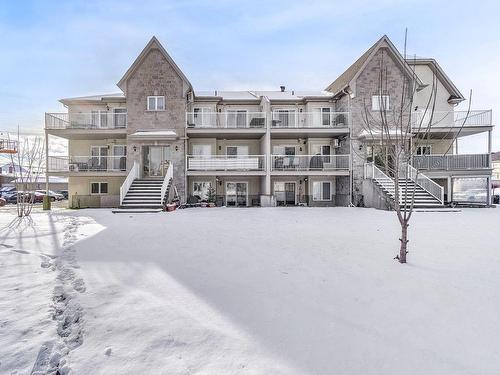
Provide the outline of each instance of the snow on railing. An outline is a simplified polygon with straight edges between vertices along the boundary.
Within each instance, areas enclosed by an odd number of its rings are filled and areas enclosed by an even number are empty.
[[[282,110],[277,109],[272,112],[272,128],[326,128],[347,127],[349,120],[349,112],[320,111],[312,112],[298,112],[294,110],[288,110],[284,109]]]
[[[187,167],[188,171],[234,171],[238,170],[247,171],[261,171],[265,170],[265,155],[186,155],[187,163]]]
[[[440,155],[430,154],[428,155],[417,155],[413,156],[413,166],[418,169],[437,170],[458,170],[481,169],[487,169],[491,168],[490,159],[490,154],[470,154],[448,155]]]
[[[127,127],[127,113],[124,111],[92,111],[94,112],[80,113],[45,113],[45,128],[48,129],[123,129]]]
[[[165,174],[161,189],[161,202],[163,206],[165,204],[166,196],[165,198],[166,193],[170,180],[173,180],[173,166],[172,162],[169,162],[169,165],[168,165],[166,174]]]
[[[224,112],[202,111],[186,112],[186,122],[188,128],[266,128],[266,112],[251,112],[244,110],[229,110]]]
[[[139,165],[135,160],[134,163],[127,177],[123,183],[120,188],[120,205],[122,205],[124,199],[128,192],[128,191],[134,180],[139,178]]]
[[[105,156],[92,156],[48,156],[48,171],[51,172],[121,172],[126,171],[126,156],[121,155]]]

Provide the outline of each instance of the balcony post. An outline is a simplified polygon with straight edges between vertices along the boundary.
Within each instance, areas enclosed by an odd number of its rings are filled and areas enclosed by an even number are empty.
[[[45,177],[46,181],[45,186],[46,194],[43,198],[43,210],[51,210],[51,204],[49,196],[49,166],[48,149],[49,151],[48,144],[48,133],[46,128],[45,130]]]
[[[488,159],[489,157],[488,163],[488,167],[491,168],[491,162],[492,144],[492,130],[489,130],[488,133]]]

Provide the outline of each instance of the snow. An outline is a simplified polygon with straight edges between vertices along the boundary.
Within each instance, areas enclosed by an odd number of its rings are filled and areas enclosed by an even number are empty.
[[[123,373],[208,374],[496,374],[500,365],[500,337],[497,323],[500,306],[500,248],[497,237],[500,209],[465,209],[460,212],[415,212],[411,222],[409,263],[403,266],[393,260],[398,248],[398,224],[394,213],[361,208],[203,208],[180,210],[170,213],[113,215],[109,210],[57,210],[49,214],[36,210],[32,221],[8,225],[14,217],[11,207],[0,209],[0,258],[0,373],[28,373],[33,369],[49,373],[58,367],[62,373],[79,374]]]

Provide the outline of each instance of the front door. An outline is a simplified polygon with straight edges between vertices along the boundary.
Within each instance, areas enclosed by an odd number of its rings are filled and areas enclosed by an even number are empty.
[[[247,182],[226,182],[226,206],[234,206],[238,207],[243,206],[247,206],[248,192],[248,186]]]
[[[170,156],[170,146],[146,146],[145,150],[144,161],[144,173],[145,177],[163,177],[165,174],[169,164]]]
[[[295,205],[295,195],[296,197],[295,190],[295,183],[291,182],[293,183],[285,183],[285,187],[284,185],[285,191],[285,204],[288,205]]]

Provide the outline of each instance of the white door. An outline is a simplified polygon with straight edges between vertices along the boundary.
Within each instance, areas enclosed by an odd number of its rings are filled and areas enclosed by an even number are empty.
[[[248,196],[248,182],[226,182],[226,206],[234,206],[238,207],[247,206]]]
[[[113,148],[113,169],[116,170],[125,171],[126,169],[126,145],[114,145]]]

